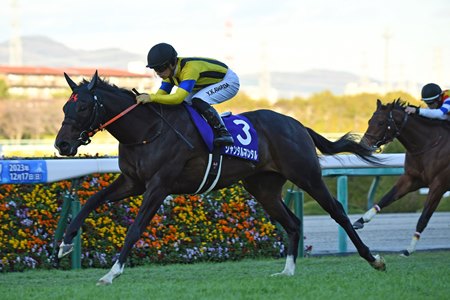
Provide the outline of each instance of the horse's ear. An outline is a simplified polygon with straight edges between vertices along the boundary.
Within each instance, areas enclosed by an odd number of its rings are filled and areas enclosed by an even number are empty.
[[[74,91],[74,89],[78,87],[76,83],[64,72],[64,76],[68,84],[72,91]]]
[[[96,86],[98,79],[98,70],[96,70],[96,71],[90,82],[87,87],[89,91],[93,90]]]
[[[380,108],[382,105],[382,103],[380,99],[377,99],[377,108]]]

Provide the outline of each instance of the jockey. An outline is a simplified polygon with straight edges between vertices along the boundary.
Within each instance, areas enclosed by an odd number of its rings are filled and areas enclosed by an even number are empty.
[[[206,58],[192,57],[177,57],[177,52],[172,46],[166,43],[159,43],[151,48],[147,57],[147,66],[155,71],[159,77],[163,79],[159,90],[154,94],[140,94],[136,98],[139,103],[146,103],[153,102],[170,105],[180,104],[184,101],[194,107],[206,120],[215,132],[214,145],[231,145],[235,142],[225,126],[223,121],[215,109],[211,105],[220,103],[230,99],[237,94],[240,85],[238,76],[226,65],[218,60]],[[172,88],[177,85],[176,91],[171,94]]]
[[[427,104],[428,108],[422,108],[411,106],[406,107],[405,110],[408,114],[414,113],[428,118],[445,120],[450,121],[450,90],[446,90],[442,91],[440,87],[436,84],[432,83],[427,83],[422,89],[421,95],[423,101]]]

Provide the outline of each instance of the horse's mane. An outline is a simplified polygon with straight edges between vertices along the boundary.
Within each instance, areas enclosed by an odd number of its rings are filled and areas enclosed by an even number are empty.
[[[135,96],[131,91],[124,88],[119,87],[114,84],[109,83],[109,81],[105,79],[100,78],[99,77],[95,88],[99,88],[108,91],[112,93],[122,93],[134,98]],[[86,79],[82,79],[84,80],[80,83],[80,86],[88,85],[90,83]]]
[[[400,109],[404,110],[409,104],[408,102],[404,101],[399,98],[398,98],[392,102],[391,103],[386,105],[386,106],[390,106],[394,109]]]
[[[413,114],[409,116],[415,117],[419,120],[424,123],[427,123],[428,125],[437,126],[449,127],[450,126],[449,121],[445,120],[436,119],[432,119],[418,115]],[[404,110],[407,106],[411,105],[407,102],[399,98],[394,100],[390,103],[385,106],[386,107],[390,107],[393,109],[399,109]]]

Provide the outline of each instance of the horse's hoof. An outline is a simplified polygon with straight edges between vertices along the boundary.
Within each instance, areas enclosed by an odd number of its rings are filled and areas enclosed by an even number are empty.
[[[404,257],[408,257],[412,254],[407,250],[403,250],[401,254],[400,255],[400,256]]]
[[[104,286],[111,285],[112,283],[112,281],[104,280],[105,279],[100,279],[96,284],[96,286]]]
[[[295,274],[288,272],[284,272],[283,270],[283,272],[271,274],[271,277],[275,277],[286,276],[292,276]]]
[[[359,219],[353,223],[353,227],[355,230],[362,229],[364,226],[364,222],[362,218]]]
[[[385,259],[379,255],[374,255],[375,261],[371,262],[370,265],[375,269],[379,271],[386,271],[386,268]]]
[[[64,244],[64,242],[61,242],[60,247],[59,245],[58,258],[60,259],[62,258],[73,251],[74,244]]]

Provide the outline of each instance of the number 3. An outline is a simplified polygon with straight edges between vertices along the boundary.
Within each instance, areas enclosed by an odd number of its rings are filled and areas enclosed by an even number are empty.
[[[242,120],[234,120],[233,123],[237,125],[244,125],[242,128],[243,134],[244,132],[244,137],[239,134],[238,133],[237,138],[242,145],[246,146],[250,144],[252,140],[249,130],[250,130],[250,127],[247,122],[246,122]]]

